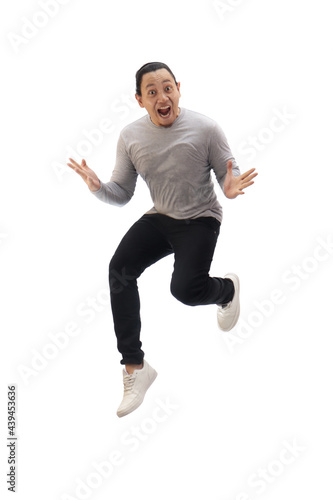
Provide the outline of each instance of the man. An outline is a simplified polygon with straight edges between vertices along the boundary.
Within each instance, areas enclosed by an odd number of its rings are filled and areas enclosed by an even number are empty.
[[[155,206],[143,215],[128,231],[120,243],[110,263],[109,278],[112,310],[118,350],[122,354],[124,393],[117,415],[121,417],[135,410],[142,402],[147,390],[158,375],[144,358],[140,336],[140,304],[137,283],[137,279],[145,269],[167,255],[174,253],[174,269],[171,282],[171,293],[180,301],[189,306],[212,304],[217,304],[218,325],[222,330],[228,331],[234,327],[240,314],[239,293],[239,278],[231,272],[222,278],[209,277],[209,272],[222,220],[222,209],[217,199],[211,177],[212,169],[226,197],[233,198],[244,193],[244,189],[252,184],[257,173],[252,169],[241,175],[222,130],[213,120],[201,114],[179,107],[180,84],[168,66],[157,61],[142,66],[136,74],[136,101],[149,113],[125,127],[120,134],[117,147],[116,164],[109,183],[103,183],[82,159],[81,166],[71,158],[68,165],[82,177],[90,190],[99,200],[122,207],[133,197],[138,174],[146,181]]]

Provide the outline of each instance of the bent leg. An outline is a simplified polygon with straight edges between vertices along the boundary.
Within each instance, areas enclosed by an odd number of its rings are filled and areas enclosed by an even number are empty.
[[[175,298],[187,305],[195,306],[197,305],[220,304],[224,304],[232,300],[234,292],[234,287],[231,280],[217,277],[210,277],[209,272],[220,229],[220,223],[215,219],[211,217],[200,217],[200,218],[188,220],[182,231],[178,231],[171,239],[175,254],[174,270],[171,283],[171,292]]]
[[[130,228],[121,241],[110,263],[109,270],[109,279],[111,299],[111,304],[118,349],[122,356],[121,364],[141,364],[145,353],[141,349],[142,344],[140,340],[141,323],[140,314],[140,301],[137,283],[137,279],[147,267],[173,252],[168,241],[159,230],[154,221],[154,215],[144,215]]]

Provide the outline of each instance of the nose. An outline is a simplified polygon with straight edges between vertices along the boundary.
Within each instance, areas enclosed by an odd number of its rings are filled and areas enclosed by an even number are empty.
[[[163,91],[159,96],[159,97],[158,101],[162,104],[167,102],[168,101],[168,97]]]

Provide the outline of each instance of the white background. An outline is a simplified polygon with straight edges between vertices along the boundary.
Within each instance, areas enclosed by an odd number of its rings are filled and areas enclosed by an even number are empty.
[[[231,500],[332,498],[332,356],[331,285],[333,259],[331,135],[332,131],[332,76],[330,72],[332,48],[330,2],[322,0],[226,0],[218,5],[210,0],[126,1],[120,2],[73,0],[42,8],[43,1],[21,1],[1,3],[1,209],[0,213],[1,311],[1,497],[12,498],[7,490],[7,384],[17,384],[17,499],[64,500],[79,498],[194,499]],[[139,281],[142,305],[142,341],[147,360],[159,374],[140,409],[121,420],[115,414],[122,397],[122,373],[108,300],[108,263],[123,234],[152,204],[146,184],[139,178],[134,198],[122,209],[99,202],[66,163],[94,128],[108,118],[114,127],[75,159],[84,158],[104,182],[110,180],[119,130],[145,113],[134,100],[136,69],[152,60],[167,62],[181,83],[181,106],[203,113],[220,122],[242,172],[254,167],[260,173],[245,195],[229,201],[217,190],[225,214],[212,268],[212,276],[235,271],[241,278],[241,319],[229,337],[217,330],[215,306],[189,308],[176,301],[168,291],[173,262],[171,255],[146,271]],[[102,479],[93,465],[108,461],[117,450],[123,459]],[[68,345],[56,348],[51,336],[62,333]],[[245,147],[254,137],[260,145],[249,154]],[[273,119],[277,112],[285,115],[284,121]],[[68,337],[70,323],[78,335]],[[294,447],[294,454],[286,451],[286,443]],[[280,131],[267,129],[275,122]],[[160,402],[172,405],[164,411]]]

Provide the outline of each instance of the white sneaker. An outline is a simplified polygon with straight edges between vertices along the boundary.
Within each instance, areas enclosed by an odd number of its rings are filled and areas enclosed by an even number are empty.
[[[117,416],[122,417],[132,412],[140,406],[143,401],[146,392],[156,378],[158,373],[149,365],[147,361],[143,360],[143,368],[134,370],[133,374],[128,374],[124,368],[123,372],[124,394],[123,399],[117,411]]]
[[[230,331],[236,324],[239,318],[240,312],[240,306],[239,291],[240,287],[238,275],[231,273],[224,276],[224,278],[228,278],[233,281],[235,290],[233,299],[225,306],[218,305],[217,316],[218,324],[220,329],[224,331]]]

